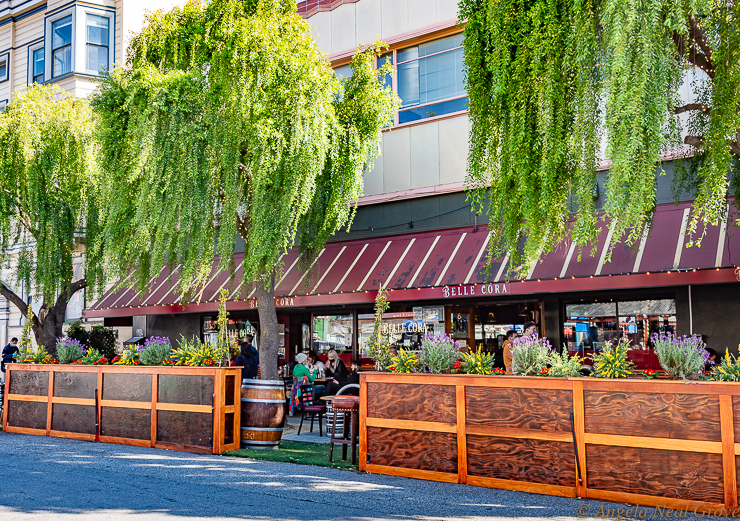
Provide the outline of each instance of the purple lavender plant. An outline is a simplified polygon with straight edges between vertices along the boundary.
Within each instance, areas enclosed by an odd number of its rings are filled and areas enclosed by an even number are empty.
[[[516,375],[538,375],[543,368],[546,367],[552,350],[552,346],[546,336],[541,338],[536,335],[519,337],[515,339],[511,350],[512,356],[512,372]]]
[[[168,337],[150,337],[145,341],[144,345],[139,347],[137,350],[139,354],[141,363],[144,365],[162,365],[165,360],[169,360],[172,352],[172,346]]]
[[[684,379],[697,379],[703,376],[705,366],[709,361],[709,354],[704,343],[699,335],[691,335],[675,336],[670,333],[655,333],[652,338],[661,367],[672,376]]]
[[[456,362],[459,358],[459,352],[460,348],[459,344],[446,334],[435,334],[431,335],[427,334],[422,337],[422,344],[419,353],[419,362],[423,372],[436,373],[434,374],[449,373]]]
[[[57,357],[60,364],[69,364],[77,360],[79,360],[86,354],[86,350],[82,343],[75,339],[67,337],[61,337],[56,339],[56,345]]]

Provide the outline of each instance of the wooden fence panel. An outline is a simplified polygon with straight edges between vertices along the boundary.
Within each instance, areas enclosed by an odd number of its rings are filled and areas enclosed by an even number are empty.
[[[409,375],[386,373],[361,374],[360,435],[360,468],[372,472],[470,484],[513,490],[598,499],[702,512],[722,509],[737,513],[738,501],[737,475],[740,470],[740,444],[735,433],[740,426],[740,384],[713,382],[691,385],[678,381],[569,379],[559,378],[487,377],[463,375]]]
[[[96,366],[9,364],[6,376],[10,392],[5,395],[3,426],[7,431],[143,446],[159,447],[196,452],[218,453],[239,448],[239,432],[241,416],[239,394],[240,368],[210,368],[127,366]]]

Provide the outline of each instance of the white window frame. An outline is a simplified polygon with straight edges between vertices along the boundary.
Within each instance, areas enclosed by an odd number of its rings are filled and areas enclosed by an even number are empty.
[[[100,77],[99,71],[87,69],[86,52],[86,27],[88,14],[109,18],[109,36],[108,55],[109,70],[111,70],[115,62],[116,14],[114,10],[92,7],[78,4],[62,10],[49,16],[45,20],[45,36],[44,40],[45,56],[45,82],[75,74]],[[52,23],[71,14],[72,16],[72,48],[71,53],[72,57],[71,72],[62,76],[52,77],[51,42],[51,31]]]
[[[29,45],[28,50],[28,72],[27,85],[33,84],[34,80],[34,53],[39,50],[44,50],[44,77],[42,83],[46,81],[48,77],[46,73],[46,62],[47,62],[45,49],[44,46],[44,42],[43,40],[37,43]]]
[[[79,26],[75,32],[74,40],[76,40],[77,48],[76,55],[78,59],[79,67],[75,69],[81,73],[94,76],[100,76],[99,70],[87,69],[87,15],[93,15],[109,19],[108,63],[108,71],[112,70],[115,60],[115,37],[116,27],[115,12],[108,10],[77,5]]]
[[[74,6],[58,12],[50,16],[45,19],[45,41],[44,45],[45,49],[44,75],[45,81],[58,79],[74,73],[76,64],[75,47],[75,28],[77,27],[76,20],[76,10]],[[59,76],[53,76],[52,41],[52,24],[57,21],[70,15],[72,16],[71,66],[69,72]]]
[[[0,100],[0,112],[4,112],[6,107],[7,107],[8,101],[7,99],[3,99],[5,100]]]
[[[4,60],[6,65],[5,71],[4,75],[0,76],[0,83],[7,81],[8,81],[9,77],[10,61],[9,55],[11,53],[7,52],[1,55],[0,56],[0,62]]]

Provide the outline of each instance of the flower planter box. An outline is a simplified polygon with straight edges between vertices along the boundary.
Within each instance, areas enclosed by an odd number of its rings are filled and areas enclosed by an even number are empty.
[[[152,366],[110,366],[8,364],[6,375],[6,390],[2,421],[4,431],[195,452],[217,454],[239,448],[241,368],[166,367]]]
[[[368,472],[570,497],[579,497],[701,512],[721,510],[738,514],[737,456],[740,452],[740,385],[721,382],[688,383],[662,380],[617,380],[455,375],[415,375],[372,373],[361,375],[360,469]]]

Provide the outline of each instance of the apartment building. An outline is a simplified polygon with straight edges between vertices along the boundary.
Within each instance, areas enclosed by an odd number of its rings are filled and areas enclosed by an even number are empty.
[[[101,72],[108,70],[117,62],[123,62],[129,35],[142,27],[145,11],[171,7],[181,0],[94,0],[78,1],[56,0],[1,0],[0,5],[0,110],[12,100],[14,92],[33,83],[55,83],[76,96],[85,97],[95,89]],[[0,296],[0,346],[5,345],[10,337],[20,335],[24,318],[21,312]],[[87,302],[85,292],[81,291],[74,295],[68,307],[67,316],[69,320],[82,319],[82,311]],[[7,283],[11,283],[12,262],[0,267],[0,278]],[[33,288],[17,287],[16,292],[30,302],[34,293]],[[74,262],[81,277],[82,251]]]

